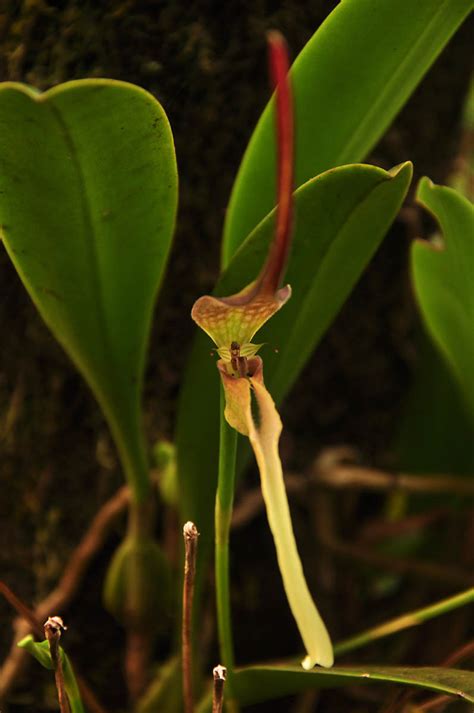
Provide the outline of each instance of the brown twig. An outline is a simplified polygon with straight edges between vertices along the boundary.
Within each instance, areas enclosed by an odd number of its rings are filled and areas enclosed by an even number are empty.
[[[199,532],[193,522],[187,522],[183,528],[183,533],[185,549],[185,557],[183,591],[182,620],[182,661],[183,683],[183,697],[185,713],[193,713],[194,707],[193,690],[192,651],[191,630],[192,610],[196,565],[197,544]]]
[[[474,497],[474,483],[472,478],[443,475],[416,475],[400,473],[392,473],[370,468],[351,465],[336,464],[332,467],[327,469],[319,469],[317,461],[313,470],[314,479],[316,483],[334,489],[378,490],[376,491],[398,490],[410,493],[441,494],[454,494],[463,496]]]
[[[227,673],[227,669],[223,665],[218,665],[213,670],[213,678],[214,682],[213,687],[213,694],[212,713],[222,713],[224,697],[224,687]]]
[[[419,492],[442,493],[448,492],[447,483],[451,486],[450,493],[474,494],[474,484],[465,483],[464,478],[457,478],[449,476],[429,476],[428,486],[424,491],[419,482],[424,478],[417,476],[392,474],[370,469],[339,465],[335,460],[328,462],[325,455],[315,465],[312,472],[312,479],[293,473],[284,474],[288,494],[305,494],[315,484],[338,488],[351,487],[363,488],[386,490],[397,487],[408,492]],[[335,533],[327,531],[323,533],[318,532],[318,537],[327,550],[344,559],[353,560],[401,574],[411,575],[461,586],[471,586],[474,582],[474,575],[457,567],[450,567],[424,561],[387,556],[358,544],[349,543],[339,539]],[[260,488],[256,488],[249,491],[234,508],[232,527],[236,529],[244,526],[261,512],[264,506]],[[423,524],[427,524],[434,519],[431,513]],[[437,512],[435,519],[443,513]],[[353,478],[350,471],[354,471]]]
[[[250,490],[244,494],[234,507],[232,517],[232,529],[239,529],[247,524],[260,514],[264,509],[264,503],[260,487]],[[287,493],[293,495],[307,492],[310,485],[309,480],[303,476],[297,474],[285,473],[285,485]]]
[[[33,618],[29,617],[9,599],[22,618],[15,623],[15,633],[9,653],[0,670],[0,699],[4,698],[13,685],[28,658],[27,652],[17,647],[17,642],[33,631],[40,637],[44,634],[41,622],[45,620],[51,611],[62,611],[67,607],[81,583],[90,561],[103,545],[113,521],[125,510],[130,498],[130,491],[125,485],[99,510],[82,540],[71,556],[57,587],[43,600],[39,603],[34,611],[28,610]],[[75,667],[82,698],[92,713],[104,713],[106,712]],[[2,593],[8,598],[3,584]]]
[[[414,576],[459,586],[468,587],[474,585],[474,574],[455,567],[440,565],[430,562],[419,560],[388,556],[367,548],[344,541],[330,535],[320,540],[322,545],[334,554],[342,559],[357,561],[395,573]]]
[[[22,600],[2,581],[0,581],[0,592],[16,611],[28,622],[30,627],[38,637],[43,637],[44,630],[40,623],[38,618],[33,610],[26,606]]]
[[[71,709],[66,691],[61,657],[59,647],[59,643],[63,626],[62,621],[59,617],[49,617],[44,625],[44,634],[49,644],[49,648],[54,672],[59,704],[61,713],[71,713]]]
[[[442,710],[442,707],[453,701],[452,696],[441,694],[434,697],[422,704],[416,705],[416,713],[425,713]]]
[[[145,690],[149,681],[149,664],[152,653],[154,637],[149,632],[145,631],[141,628],[137,630],[131,629],[126,630],[125,661],[125,678],[131,702],[136,702]]]
[[[2,676],[5,668],[8,676],[13,667],[16,675],[21,668],[22,659],[18,668],[18,659],[14,657],[15,652],[26,653],[24,650],[19,648],[15,643],[33,630],[40,639],[44,634],[44,628],[41,624],[35,612],[28,607],[5,583],[0,581],[0,591],[13,607],[26,621],[20,619],[17,628],[17,636],[12,646],[12,650],[2,669]],[[77,666],[74,666],[76,678],[80,691],[82,697],[91,713],[107,713],[106,709],[100,704],[92,690],[81,675],[77,672]],[[22,636],[18,636],[21,625],[28,623],[26,631]],[[7,693],[2,690],[0,694],[0,698],[4,697]],[[10,676],[7,681],[14,681]],[[10,661],[10,668],[6,667]]]
[[[451,667],[456,665],[464,660],[474,656],[474,641],[471,641],[466,644],[463,644],[460,648],[453,652],[443,661],[442,666]],[[417,709],[420,713],[428,713],[428,711],[434,711],[451,701],[453,697],[444,695],[437,695],[424,703],[418,704]]]
[[[413,514],[393,521],[389,521],[378,518],[372,520],[363,525],[359,533],[358,540],[366,544],[370,542],[375,542],[389,538],[398,537],[402,535],[413,534],[422,531],[440,521],[451,516],[453,511],[448,507],[442,506],[429,511]]]
[[[464,644],[449,655],[440,665],[443,667],[451,667],[474,655],[474,639],[466,644]],[[452,695],[438,694],[423,703],[416,703],[416,709],[417,713],[426,713],[439,710],[453,700]],[[408,712],[410,703],[415,695],[413,689],[396,696],[388,705],[384,707],[382,713],[396,713],[402,710]]]
[[[285,473],[285,483],[288,494],[306,494],[311,487],[318,486],[338,490],[402,491],[410,494],[421,493],[440,495],[449,494],[474,497],[474,480],[470,478],[442,475],[431,475],[421,476],[409,474],[394,473],[353,465],[340,464],[335,460],[328,464],[324,463],[326,456],[317,459],[308,475]],[[247,492],[235,506],[232,519],[232,529],[239,529],[259,515],[265,509],[260,487]]]
[[[462,645],[460,648],[453,652],[443,661],[442,666],[451,667],[456,665],[469,658],[474,657],[474,639],[469,642]]]

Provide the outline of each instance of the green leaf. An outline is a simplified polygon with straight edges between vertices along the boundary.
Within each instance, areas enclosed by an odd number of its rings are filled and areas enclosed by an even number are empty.
[[[276,403],[281,401],[347,297],[398,211],[411,179],[411,164],[406,164],[389,172],[371,166],[359,165],[345,166],[326,172],[301,187],[295,194],[295,234],[287,275],[293,291],[291,299],[259,333],[259,339],[279,347],[279,355],[262,352],[265,364],[265,381]],[[219,378],[214,359],[209,355],[211,340],[203,334],[198,333],[193,347],[180,398],[177,437],[182,516],[195,522],[201,534],[200,543],[201,553],[212,538],[212,515],[216,486],[219,414]],[[258,274],[273,234],[274,216],[272,212],[257,228],[245,242],[218,283],[215,292],[220,295],[234,294]]]
[[[443,243],[418,240],[412,246],[412,269],[416,297],[428,332],[460,385],[474,423],[474,281],[473,277],[474,257],[474,205],[450,188],[434,185],[428,178],[422,178],[418,187],[417,198],[437,219],[443,233]]]
[[[474,588],[470,588],[454,595],[421,608],[408,612],[370,628],[335,644],[334,653],[338,657],[371,644],[379,639],[394,635],[452,611],[457,608],[471,604],[474,600]],[[452,685],[452,674],[456,675],[457,682],[459,672],[464,680],[467,672],[451,671],[448,679],[445,673],[447,669],[423,669],[420,677],[420,669],[410,668],[389,668],[377,666],[371,666],[361,674],[359,668],[350,667],[350,672],[357,672],[357,678],[370,678],[374,680],[392,680],[394,675],[397,676],[396,681],[431,688],[435,685]],[[346,679],[348,669],[344,667],[338,667],[326,672],[331,674],[345,672],[342,681],[331,678],[324,680],[325,671],[318,669],[312,670],[311,673],[323,676],[322,680],[305,681],[301,680],[301,684],[307,684],[306,688],[317,688],[336,686],[351,683],[350,678]],[[207,713],[211,708],[212,691],[207,691],[198,706],[199,713]],[[287,662],[279,662],[278,671],[283,669],[302,674],[301,666],[296,668],[294,659]],[[239,678],[243,672],[272,668],[267,666],[257,666],[237,671],[237,684],[234,688],[239,697]],[[461,692],[474,696],[474,681],[470,680],[468,687],[463,689],[465,682],[459,680]],[[247,696],[253,696],[253,683],[245,684]],[[261,681],[257,678],[254,689],[259,691]],[[287,693],[293,693],[303,690],[296,686]],[[251,698],[242,702],[255,702],[258,698]],[[404,680],[399,679],[399,672],[403,672]],[[391,678],[385,678],[387,671]],[[374,675],[366,676],[374,670]],[[299,679],[294,677],[295,685]],[[460,695],[457,689],[455,695]],[[418,684],[412,677],[417,678]]]
[[[381,638],[392,635],[411,627],[417,626],[431,619],[447,613],[457,608],[471,604],[474,600],[474,588],[470,588],[452,596],[419,609],[405,613],[393,619],[384,622],[336,644],[333,649],[337,657],[346,653],[365,646]]]
[[[335,166],[362,160],[377,142],[456,29],[472,8],[472,0],[419,0],[415,3],[409,0],[345,0],[336,7],[295,60],[291,73],[296,107],[296,148],[295,185],[299,186],[314,176]],[[275,205],[275,164],[273,99],[263,113],[249,143],[235,182],[227,214],[222,251],[222,259],[224,268],[244,239]]]
[[[78,686],[70,660],[61,647],[59,649],[62,662],[65,688],[71,707],[71,713],[85,713]],[[49,670],[53,670],[53,665],[50,653],[49,644],[47,640],[40,642],[35,642],[32,636],[28,635],[16,645],[26,650],[44,667]]]
[[[130,84],[109,80],[82,80],[65,83],[42,94],[21,84],[7,83],[0,86],[0,225],[5,246],[25,286],[43,318],[88,382],[107,417],[136,500],[144,499],[149,487],[148,471],[140,427],[139,408],[145,358],[153,306],[167,258],[174,225],[177,199],[176,163],[171,132],[164,110],[150,94]]]
[[[458,384],[446,363],[424,329],[420,329],[419,354],[414,377],[414,383],[404,407],[400,421],[400,428],[393,448],[397,456],[396,468],[402,472],[431,474],[436,473],[471,476],[474,471],[474,432],[472,420]]]
[[[474,703],[474,676],[472,671],[431,667],[390,667],[372,665],[363,667],[337,667],[329,670],[317,669],[307,672],[297,666],[277,666],[255,666],[236,670],[234,681],[237,698],[241,704],[246,705],[277,698],[315,688],[326,688],[345,685],[364,684],[371,682],[397,683],[417,687],[450,695]]]

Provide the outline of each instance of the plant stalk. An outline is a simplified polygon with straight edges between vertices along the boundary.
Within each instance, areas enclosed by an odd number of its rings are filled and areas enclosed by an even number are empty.
[[[197,543],[199,533],[194,523],[188,521],[183,528],[183,533],[185,549],[185,557],[182,612],[182,661],[183,683],[183,695],[184,709],[185,713],[193,713],[194,709],[193,684],[192,649],[192,608],[194,593],[194,586],[196,567]]]
[[[233,694],[233,680],[234,658],[230,603],[229,558],[229,537],[233,505],[236,463],[237,432],[229,426],[224,416],[225,398],[221,387],[219,464],[215,511],[215,569],[218,633],[221,659],[227,670],[226,686],[228,693],[227,707],[229,711],[236,711],[237,707]]]
[[[66,692],[62,662],[59,647],[59,642],[61,635],[61,627],[56,622],[54,618],[48,618],[44,626],[44,630],[45,638],[48,640],[51,658],[53,665],[59,705],[61,713],[71,713],[71,709]]]
[[[225,667],[218,665],[213,670],[213,678],[214,682],[213,686],[213,690],[212,713],[222,713],[224,700],[224,686],[226,679],[227,672]]]
[[[131,700],[136,701],[145,690],[149,680],[150,664],[155,636],[152,630],[143,625],[143,621],[139,624],[130,617],[125,623],[126,634],[125,663],[126,680]],[[153,498],[138,502],[133,496],[129,503],[127,536],[137,541],[145,542],[154,540],[155,506]],[[128,573],[128,579],[126,583],[130,600],[138,609],[143,620],[149,613],[144,611],[143,604],[146,600],[147,583],[152,575],[144,566],[143,562],[136,556]]]
[[[445,599],[423,608],[410,612],[399,617],[395,618],[373,628],[366,630],[355,636],[340,642],[333,647],[336,655],[341,655],[369,644],[376,640],[400,631],[420,624],[431,619],[474,601],[474,588],[470,588],[451,597]]]

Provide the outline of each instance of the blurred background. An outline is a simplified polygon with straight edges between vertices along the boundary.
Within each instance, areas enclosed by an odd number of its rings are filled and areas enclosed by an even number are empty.
[[[474,582],[474,514],[466,498],[425,493],[414,497],[386,487],[377,493],[364,487],[314,489],[312,476],[342,462],[389,471],[473,477],[474,467],[473,439],[454,384],[423,335],[411,290],[407,248],[416,235],[428,236],[434,227],[409,196],[389,234],[284,404],[282,414],[285,429],[281,445],[285,469],[292,475],[291,500],[297,537],[310,584],[335,640],[465,588]],[[3,0],[0,6],[0,79],[25,82],[42,90],[76,77],[109,77],[137,83],[155,94],[167,112],[175,138],[180,180],[180,205],[174,247],[156,311],[145,389],[146,430],[150,442],[173,437],[179,385],[195,328],[189,316],[194,299],[211,290],[218,274],[221,231],[230,190],[250,134],[268,98],[265,31],[277,27],[286,37],[294,57],[337,3],[326,0],[227,2],[168,0],[155,1]],[[52,589],[95,512],[122,484],[122,476],[105,423],[88,389],[42,323],[2,248],[0,252],[0,576],[30,604],[39,601]],[[466,113],[474,25],[471,16],[454,37],[367,161],[387,169],[407,159],[414,161],[415,181],[422,175],[472,191],[465,169],[474,136]],[[258,474],[250,467],[239,487],[232,550],[235,561],[233,603],[237,659],[240,663],[298,654],[300,644],[281,586],[271,537],[256,494]],[[101,581],[121,528],[94,560],[67,614],[69,650],[111,711],[125,710],[126,690],[120,673],[123,633],[101,606]],[[474,634],[472,614],[462,609],[412,631],[361,650],[352,660],[438,666]],[[248,711],[333,712],[396,711],[430,696],[417,694],[405,702],[387,687],[356,687],[257,706]],[[39,666],[33,665],[18,680],[2,711],[54,711],[52,684]],[[0,599],[0,657],[8,654],[13,611]],[[214,663],[216,649],[211,598],[202,628],[204,649]],[[163,526],[164,539],[179,537],[180,523],[172,520]],[[162,660],[171,650],[170,637],[164,634],[155,655]],[[446,710],[467,710],[454,702]]]

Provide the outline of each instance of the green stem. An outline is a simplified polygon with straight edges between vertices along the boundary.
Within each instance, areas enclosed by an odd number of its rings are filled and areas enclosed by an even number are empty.
[[[146,503],[150,499],[151,487],[150,470],[147,455],[145,442],[138,416],[124,423],[120,423],[111,417],[109,419],[110,428],[116,444],[126,479],[131,489],[132,501],[138,504]]]
[[[226,686],[228,710],[235,710],[235,702],[233,702],[233,678],[234,660],[230,602],[229,563],[229,537],[232,513],[236,463],[237,432],[228,425],[224,416],[225,399],[221,386],[220,443],[218,478],[215,511],[215,570],[218,630],[221,662],[227,669],[227,677]]]
[[[355,636],[341,642],[334,646],[334,651],[336,655],[341,655],[359,648],[371,643],[376,640],[416,625],[474,601],[474,588],[471,588],[458,594],[423,608],[408,613],[365,631]]]

